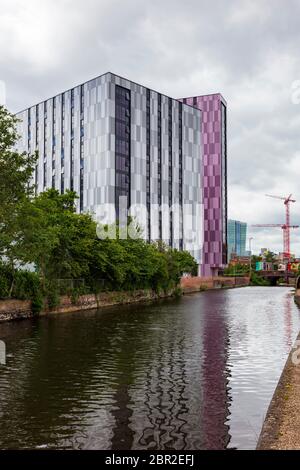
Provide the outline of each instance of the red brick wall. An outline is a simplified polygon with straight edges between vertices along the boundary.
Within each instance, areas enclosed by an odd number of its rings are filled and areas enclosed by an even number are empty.
[[[193,291],[200,290],[200,288],[204,288],[211,289],[219,287],[228,287],[241,286],[245,286],[249,285],[249,277],[212,277],[207,278],[203,277],[185,277],[181,279],[181,287],[186,291]]]

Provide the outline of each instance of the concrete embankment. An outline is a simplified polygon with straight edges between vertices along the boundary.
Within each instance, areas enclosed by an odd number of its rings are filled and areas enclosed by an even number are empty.
[[[53,313],[65,313],[93,309],[98,309],[103,307],[156,300],[163,298],[170,297],[174,294],[174,290],[167,293],[158,294],[150,290],[137,290],[129,292],[108,292],[102,293],[96,296],[93,294],[80,296],[75,304],[69,296],[62,296],[58,307],[50,310],[45,304],[39,315],[45,315]],[[198,292],[202,290],[222,288],[240,287],[249,285],[249,278],[245,277],[233,278],[220,277],[212,278],[186,277],[181,280],[180,288],[184,294]],[[30,318],[35,316],[31,310],[31,302],[12,299],[0,300],[0,322]]]
[[[277,450],[296,449],[300,450],[300,435],[299,431],[300,427],[300,333],[290,353],[279,381],[270,404],[262,429],[257,446],[257,450],[264,450],[273,449]],[[295,300],[300,307],[300,288],[295,291]]]
[[[300,434],[299,432],[300,426],[300,345],[300,334],[297,339],[299,343],[295,343],[294,347],[291,351],[271,401],[262,429],[257,446],[257,450],[277,450],[300,449]]]
[[[41,316],[54,313],[64,313],[73,312],[91,309],[98,309],[103,307],[141,302],[150,301],[172,296],[173,292],[158,294],[150,290],[137,290],[130,292],[112,292],[102,293],[96,296],[93,294],[80,296],[76,302],[77,303],[72,302],[71,298],[67,296],[62,296],[58,307],[51,310],[45,305],[39,315]],[[0,322],[31,318],[35,316],[31,310],[31,302],[11,299],[0,301]]]
[[[300,387],[300,333],[290,353],[269,406],[257,445],[257,450],[299,450],[300,448]],[[300,306],[300,277],[296,283],[295,302]]]
[[[268,410],[262,429],[257,446],[257,450],[300,450],[300,382],[300,333],[290,353],[279,381],[270,404]],[[297,282],[297,288],[295,294],[295,301],[300,306],[300,297],[299,278]]]

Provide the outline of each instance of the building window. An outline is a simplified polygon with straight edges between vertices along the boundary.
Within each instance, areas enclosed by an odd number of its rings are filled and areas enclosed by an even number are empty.
[[[38,151],[39,147],[39,105],[37,105],[36,108],[36,134],[35,138],[36,142],[36,151]],[[35,193],[37,196],[38,184],[38,180],[39,176],[38,171],[38,162],[36,163],[35,172]]]
[[[31,138],[32,134],[31,127],[31,111],[32,110],[28,109],[28,137],[27,135],[28,141],[28,154],[31,154]]]
[[[56,103],[56,99],[54,96],[52,103],[52,170],[53,174],[52,175],[52,188],[55,189],[55,169],[56,149]]]
[[[183,120],[182,108],[182,104],[180,101],[179,106],[179,203],[180,207],[179,220],[180,227],[179,228],[180,233],[179,244],[179,249],[183,251],[183,240],[184,236],[183,231],[183,152],[182,148],[183,132],[183,125],[182,118]]]
[[[71,116],[70,135],[71,139],[70,146],[70,188],[72,192],[74,189],[74,138],[74,89],[72,89],[71,92]]]
[[[122,195],[127,197],[127,210],[130,206],[130,151],[131,129],[131,99],[130,90],[117,85],[116,84],[115,91],[115,140],[116,144],[115,153],[115,197],[116,215],[117,221],[119,218],[119,199]]]
[[[44,105],[44,147],[43,152],[44,160],[44,164],[43,169],[44,167],[43,183],[44,189],[46,188],[47,184],[47,143],[48,145],[47,136],[47,103],[45,100]]]
[[[65,96],[63,93],[61,96],[61,194],[63,194],[65,185],[64,184],[64,148],[65,128]]]
[[[147,216],[147,220],[148,240],[150,243],[151,239],[151,191],[150,185],[151,177],[151,125],[150,102],[150,91],[151,90],[147,89],[146,104],[146,198]]]
[[[43,165],[44,171],[44,188],[46,187],[47,171],[47,164],[48,163],[44,162],[44,167]]]
[[[32,152],[31,142],[32,136],[31,119],[31,109],[28,109],[27,114],[27,120],[28,118],[27,125],[27,148],[28,154],[29,156]],[[28,186],[29,188],[29,184],[28,182]]]
[[[159,239],[162,240],[162,212],[161,208],[162,202],[162,131],[161,133],[162,128],[161,107],[161,94],[158,94],[158,194],[159,216]]]
[[[221,103],[222,126],[221,133],[222,137],[221,144],[222,160],[221,158],[222,184],[222,225],[223,247],[222,251],[223,255],[223,264],[227,264],[227,120],[226,109],[225,105]]]
[[[83,200],[84,178],[84,85],[81,85],[80,90],[80,170],[79,193],[80,201],[79,199],[80,208],[80,212],[84,211],[83,210]]]
[[[39,118],[39,105],[37,105],[36,108],[36,129],[38,135],[39,128],[38,130]]]
[[[172,125],[173,127],[172,110],[172,100],[173,99],[169,98],[168,103],[168,133],[169,147],[168,170],[168,178],[169,182],[168,186],[169,198],[169,203],[170,231],[169,244],[172,248],[173,244],[173,213],[172,209],[173,195],[173,142],[173,132]]]

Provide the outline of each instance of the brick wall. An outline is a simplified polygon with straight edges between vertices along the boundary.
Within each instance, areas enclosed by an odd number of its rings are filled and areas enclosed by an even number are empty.
[[[200,290],[201,288],[205,289],[212,289],[222,287],[249,286],[249,277],[206,277],[208,278],[202,277],[185,277],[181,279],[181,288],[186,292],[192,292]]]

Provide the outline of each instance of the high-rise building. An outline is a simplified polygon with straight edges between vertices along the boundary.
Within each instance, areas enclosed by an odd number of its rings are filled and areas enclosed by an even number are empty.
[[[225,100],[221,94],[210,94],[212,95],[196,96],[182,99],[183,103],[191,105],[201,110],[202,114],[201,128],[203,161],[202,170],[202,180],[204,211],[203,257],[201,272],[203,276],[217,275],[219,271],[223,269],[227,262],[227,105]]]
[[[239,256],[246,256],[249,254],[246,250],[247,225],[246,223],[234,220],[228,219],[228,231],[227,235],[228,245],[228,261],[233,254]]]
[[[121,219],[125,210],[136,217],[143,229],[146,240],[163,240],[171,246],[181,249],[188,249],[200,264],[199,274],[203,276],[217,275],[227,262],[227,121],[226,102],[220,94],[193,97],[176,100],[111,73],[106,74],[50,98],[19,113],[21,120],[19,131],[21,136],[19,150],[32,152],[38,149],[39,157],[34,176],[37,193],[52,187],[62,192],[68,189],[76,191],[79,197],[77,210],[93,212],[103,221],[103,207],[111,222]],[[136,208],[141,205],[145,210]]]
[[[203,231],[202,219],[197,211],[203,199],[201,172],[203,157],[201,143],[201,111],[191,103],[186,104],[111,73],[106,74],[50,98],[19,113],[21,120],[19,130],[21,137],[18,150],[32,152],[38,149],[39,157],[35,171],[34,178],[38,194],[49,188],[55,188],[62,193],[68,189],[76,191],[79,197],[77,211],[91,211],[104,222],[104,215],[110,214],[109,222],[121,219],[127,209],[136,216],[147,240],[163,240],[172,247],[189,250],[201,264],[201,239],[197,238]],[[213,173],[216,189],[215,193],[205,192],[206,214],[210,221],[205,231],[212,229],[212,218],[216,216],[215,239],[211,238],[205,252],[205,264],[213,261],[214,265],[221,263],[221,239],[222,235],[221,216],[223,209],[221,205],[221,174]],[[218,116],[220,109],[216,113],[217,122],[225,122],[225,111]],[[216,243],[215,255],[209,256],[207,250],[213,249]],[[204,181],[210,176],[206,171],[206,162]],[[217,147],[221,149],[221,133]],[[219,162],[220,156],[216,153],[214,158]],[[174,205],[178,209],[169,211]],[[212,196],[211,204],[206,201]]]

